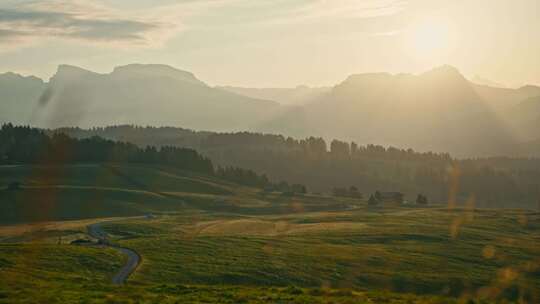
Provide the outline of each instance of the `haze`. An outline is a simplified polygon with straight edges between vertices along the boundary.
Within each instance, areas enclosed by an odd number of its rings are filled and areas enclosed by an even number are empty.
[[[540,17],[540,0],[0,0],[0,303],[241,303],[260,304],[277,303],[540,304]]]
[[[444,64],[455,66],[468,78],[482,79],[504,86],[517,87],[526,84],[540,84],[540,36],[539,1],[533,0],[419,1],[370,0],[362,1],[347,0],[341,1],[306,0],[285,1],[211,0],[190,1],[149,0],[119,1],[9,0],[0,2],[0,71],[12,71],[47,79],[54,74],[59,64],[70,64],[107,74],[115,66],[131,63],[162,63],[190,71],[210,84],[252,87],[291,87],[301,84],[316,86],[334,85],[351,74],[364,72],[419,73]]]

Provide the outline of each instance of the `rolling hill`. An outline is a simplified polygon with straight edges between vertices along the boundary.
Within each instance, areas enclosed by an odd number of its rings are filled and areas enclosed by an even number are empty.
[[[296,207],[292,205],[292,201],[302,205],[305,211],[348,209],[351,204],[350,200],[346,199],[312,196],[303,196],[293,197],[276,194],[260,195],[261,189],[242,186],[216,177],[178,169],[168,166],[134,164],[78,163],[57,165],[12,165],[0,166],[0,225],[20,223],[73,220],[110,217],[140,216],[150,213],[171,213],[193,210],[220,212],[234,212],[246,214],[277,214],[293,212]],[[15,181],[22,185],[19,190],[10,190],[5,187]]]
[[[159,167],[116,165],[83,164],[79,165],[36,165],[0,166],[0,184],[6,185],[13,181],[21,182],[23,188],[19,191],[0,190],[0,199],[3,203],[0,207],[0,223],[9,223],[60,220],[68,220],[114,216],[126,216],[143,215],[150,212],[169,211],[185,209],[188,203],[179,196],[167,193],[181,193],[204,194],[213,199],[233,194],[228,187],[216,181],[207,181],[203,177],[186,172],[163,169]]]

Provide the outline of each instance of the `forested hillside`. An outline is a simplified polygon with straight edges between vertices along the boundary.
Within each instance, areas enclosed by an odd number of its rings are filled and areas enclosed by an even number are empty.
[[[190,131],[186,129],[119,126],[86,130],[76,128],[60,130],[70,135],[81,138],[97,136],[131,142],[141,146],[151,145],[160,146],[171,145],[195,149],[212,160],[216,164],[224,166],[237,166],[251,169],[260,174],[265,174],[272,180],[286,180],[293,183],[304,183],[310,191],[330,193],[333,188],[355,186],[365,195],[378,190],[405,192],[407,199],[413,200],[418,193],[425,193],[431,201],[494,207],[515,207],[536,208],[540,197],[540,159],[499,157],[493,158],[457,159],[446,153],[418,152],[411,149],[400,149],[375,145],[361,146],[357,144],[336,140],[327,143],[324,139],[312,137],[300,140],[285,136],[243,132],[239,133],[218,133]]]
[[[170,166],[179,169],[218,177],[239,184],[260,188],[267,187],[286,192],[290,191],[305,192],[305,185],[290,185],[284,181],[273,183],[264,175],[259,175],[250,170],[229,166],[215,168],[211,160],[192,149],[169,145],[157,147],[148,144],[143,148],[131,143],[106,139],[96,136],[81,139],[73,138],[60,131],[47,133],[37,128],[14,126],[10,124],[4,124],[0,130],[0,164],[61,164],[84,163],[121,163],[152,164]]]

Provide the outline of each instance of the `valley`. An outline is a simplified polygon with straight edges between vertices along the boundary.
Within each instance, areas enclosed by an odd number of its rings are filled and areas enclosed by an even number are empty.
[[[116,171],[126,174],[112,176],[107,165],[73,165],[54,168],[28,165],[0,167],[23,182],[20,190],[0,190],[2,197],[17,199],[24,193],[39,192],[19,203],[26,202],[25,210],[42,210],[40,220],[33,224],[13,223],[4,210],[0,230],[1,296],[23,301],[27,297],[51,302],[71,300],[87,288],[94,290],[83,297],[92,303],[135,300],[181,302],[202,301],[216,297],[234,303],[241,301],[256,303],[265,297],[299,303],[306,301],[345,303],[378,299],[379,303],[398,303],[406,299],[412,303],[453,303],[454,299],[483,299],[487,301],[526,298],[532,301],[540,296],[539,262],[540,214],[531,210],[455,208],[435,203],[425,206],[369,206],[366,200],[316,195],[289,195],[240,186],[211,177],[154,166],[128,165],[116,166]],[[117,246],[131,249],[142,257],[141,264],[123,286],[112,289],[108,284],[126,261],[126,256],[111,248],[69,245],[72,240],[96,236],[87,229],[96,225],[109,235],[108,242]],[[40,171],[53,169],[65,173],[50,179]],[[82,197],[99,197],[99,201],[109,203],[86,205]],[[188,181],[192,190],[172,191],[171,186],[180,187]],[[120,176],[137,176],[135,184]],[[31,291],[38,287],[48,291],[40,294]],[[60,266],[68,258],[73,262]],[[33,279],[28,281],[30,266]],[[84,214],[73,210],[87,210]]]

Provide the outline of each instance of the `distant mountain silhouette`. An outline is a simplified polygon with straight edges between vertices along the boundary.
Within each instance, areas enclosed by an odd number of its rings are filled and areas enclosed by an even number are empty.
[[[48,84],[40,100],[42,116],[37,120],[37,124],[51,127],[62,126],[91,126],[121,123],[129,123],[145,125],[171,125],[214,130],[236,130],[245,129],[264,119],[279,107],[278,103],[255,99],[210,87],[190,73],[164,65],[150,65],[134,64],[115,68],[110,74],[100,74],[72,66],[61,65]]]
[[[505,117],[514,128],[518,134],[522,137],[524,141],[532,141],[540,139],[540,94],[536,97],[528,98],[516,105],[512,107],[505,113]]]
[[[481,85],[474,84],[473,87],[477,94],[489,105],[496,111],[507,111],[509,107],[515,106],[521,102],[529,98],[533,97],[540,96],[540,87],[530,85],[521,87],[517,89],[503,88]]]
[[[458,156],[475,155],[487,155],[507,153],[516,142],[516,138],[504,120],[498,117],[491,105],[478,94],[476,86],[464,78],[457,69],[449,66],[442,66],[419,75],[378,73],[352,75],[336,86],[321,100],[283,115],[280,119],[262,126],[259,130],[285,133],[291,129],[299,137],[312,135],[330,138],[338,136],[343,139],[354,140],[361,143],[374,143],[404,147],[411,146],[421,150],[448,151]]]
[[[32,121],[37,102],[45,87],[45,83],[39,78],[31,76],[25,77],[15,73],[7,72],[9,73],[0,74],[0,122],[11,122],[21,124],[30,124]]]
[[[501,88],[506,88],[508,87],[504,85],[482,77],[478,75],[475,75],[471,80],[471,82],[478,85],[482,85],[487,86]]]
[[[331,87],[318,87],[298,86],[294,88],[252,88],[228,86],[224,86],[219,88],[253,98],[275,101],[283,105],[295,106],[299,106],[307,104],[316,100],[331,90]]]

